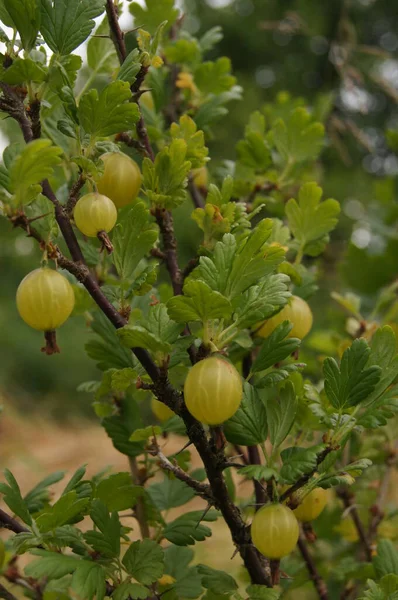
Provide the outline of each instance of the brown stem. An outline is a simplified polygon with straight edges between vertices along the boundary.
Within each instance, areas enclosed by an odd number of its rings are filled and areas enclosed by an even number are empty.
[[[126,144],[127,146],[135,149],[142,154],[147,155],[146,149],[144,145],[139,141],[131,137],[128,133],[124,132],[118,134],[115,138],[116,143],[117,142],[122,142]]]
[[[20,533],[27,533],[31,531],[15,519],[6,513],[4,510],[0,509],[0,528],[8,529],[12,531],[17,534]]]
[[[328,454],[333,451],[339,449],[333,446],[328,446],[317,456],[316,466],[313,470],[303,476],[294,484],[285,491],[280,497],[280,502],[282,503],[289,498],[295,492],[306,484],[316,472],[318,467],[325,459]]]
[[[142,538],[150,538],[150,532],[148,524],[145,515],[145,507],[144,502],[142,497],[138,497],[135,509],[135,514],[139,525]],[[132,478],[133,482],[137,485],[143,485],[138,467],[137,462],[135,457],[129,457],[129,464]]]
[[[182,295],[182,274],[178,264],[177,251],[177,244],[174,232],[173,218],[171,212],[165,209],[157,208],[155,211],[155,217],[158,225],[161,232],[166,262],[166,266],[169,273],[172,284],[174,295]]]
[[[161,451],[156,440],[154,439],[149,453],[158,458],[160,467],[164,470],[174,474],[176,478],[185,483],[190,487],[195,490],[196,494],[204,498],[210,504],[214,504],[215,501],[211,491],[211,487],[207,484],[199,482],[193,478],[176,464],[171,462]]]
[[[42,352],[49,356],[55,354],[60,353],[60,350],[57,344],[56,334],[55,330],[44,331],[45,342],[46,340],[46,344],[42,349],[41,347],[41,352]]]
[[[310,553],[306,542],[300,533],[298,541],[298,547],[305,562],[311,579],[313,582],[316,590],[320,599],[321,600],[328,600],[328,592],[327,587],[325,582],[318,572],[316,565]]]
[[[256,504],[256,511],[265,503],[267,499],[265,490],[260,481],[254,480],[254,484]],[[261,465],[261,460],[259,451],[258,446],[254,445],[254,446],[248,446],[249,463],[253,465]]]
[[[15,596],[9,591],[1,584],[0,585],[0,598],[4,599],[5,600],[17,600],[16,596]]]
[[[348,511],[352,519],[358,534],[363,551],[368,562],[372,562],[372,549],[366,534],[365,528],[360,518],[356,507],[354,503],[355,499],[353,494],[349,490],[345,488],[338,488],[337,493],[338,497],[343,501],[344,506]]]
[[[155,156],[150,142],[148,134],[142,114],[141,114],[136,126],[137,135],[142,145],[145,149],[147,156],[153,161],[155,160]]]
[[[120,27],[118,19],[118,10],[112,0],[106,0],[106,11],[109,23],[110,28],[110,32],[111,38],[114,44],[120,63],[123,63],[126,58],[127,54],[126,47],[124,39],[124,34]]]
[[[69,193],[69,197],[66,206],[67,215],[71,216],[73,212],[75,206],[79,198],[81,189],[84,185],[86,179],[83,173],[81,173],[76,181],[72,186]]]
[[[193,203],[196,208],[204,208],[205,206],[205,201],[197,186],[196,185],[193,180],[192,175],[190,175],[188,179],[188,189],[190,193]]]
[[[275,586],[279,585],[280,581],[280,560],[270,560],[271,580],[273,586]]]

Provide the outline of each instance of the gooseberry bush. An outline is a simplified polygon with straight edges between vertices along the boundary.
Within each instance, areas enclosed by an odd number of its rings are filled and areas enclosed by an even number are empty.
[[[249,116],[234,156],[213,167],[210,152],[215,122],[228,127],[228,105],[243,99],[228,58],[207,59],[223,35],[218,26],[196,39],[184,30],[183,16],[170,0],[147,0],[144,7],[132,1],[127,5],[140,29],[121,31],[118,0],[1,0],[0,6],[2,53],[0,69],[0,111],[20,128],[4,151],[0,174],[2,216],[37,242],[37,269],[27,274],[16,291],[16,306],[26,325],[43,332],[48,365],[62,346],[62,329],[71,317],[93,333],[85,348],[99,368],[98,381],[82,382],[80,388],[93,396],[93,410],[116,449],[126,457],[126,472],[99,472],[89,480],[84,466],[78,469],[55,498],[50,488],[65,476],[55,472],[24,495],[8,469],[0,489],[4,507],[0,512],[0,526],[8,531],[0,547],[0,597],[10,600],[24,596],[46,600],[139,599],[197,599],[360,598],[377,600],[398,598],[398,551],[394,545],[396,512],[386,497],[395,459],[398,360],[394,324],[395,288],[382,290],[368,318],[361,316],[358,298],[336,289],[335,298],[350,317],[348,330],[336,332],[327,352],[314,356],[305,348],[314,325],[310,305],[319,292],[322,259],[339,218],[340,202],[324,197],[321,188],[328,113],[284,93]],[[211,551],[199,565],[194,549],[213,534],[209,523],[223,519],[236,550],[224,572],[213,567]],[[181,263],[181,244],[172,220],[180,214],[201,239],[188,264]],[[180,452],[169,454],[169,438],[180,439]],[[87,42],[87,66],[74,51]],[[199,456],[202,467],[192,468],[192,456]],[[152,407],[152,423],[144,418]]]

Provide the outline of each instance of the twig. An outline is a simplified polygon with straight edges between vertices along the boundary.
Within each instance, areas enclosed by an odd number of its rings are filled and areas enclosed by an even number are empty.
[[[328,600],[328,592],[327,587],[325,582],[318,572],[316,565],[310,553],[306,542],[301,533],[298,540],[298,547],[305,562],[311,579],[313,582],[316,590],[320,599],[321,600]]]
[[[196,494],[207,500],[208,503],[212,504],[216,503],[212,494],[210,485],[198,481],[193,478],[175,463],[173,464],[161,451],[156,440],[154,438],[149,453],[158,458],[160,467],[164,470],[173,473],[176,478],[185,483],[190,487],[195,490]]]
[[[202,196],[202,195],[199,190],[195,183],[194,183],[192,175],[191,174],[188,178],[188,189],[192,198],[193,204],[194,204],[196,208],[204,208],[205,206],[205,201]]]
[[[147,156],[147,152],[145,147],[140,141],[136,140],[129,135],[128,133],[124,132],[118,134],[115,138],[116,143],[117,142],[122,142],[126,144],[127,146],[135,149],[142,154],[146,156]]]
[[[4,510],[0,509],[0,528],[5,528],[10,530],[17,534],[20,533],[28,533],[31,531],[21,524],[15,519],[6,513]]]
[[[261,484],[261,482],[254,479],[254,484],[256,503],[256,510],[262,507],[261,506],[265,504],[266,500],[266,493],[264,488]],[[248,446],[249,463],[253,465],[261,465],[261,460],[259,451],[257,446]]]
[[[137,502],[135,508],[135,514],[139,525],[142,538],[150,538],[150,532],[148,524],[145,515],[145,507],[144,502],[142,497],[138,497]],[[133,482],[137,485],[144,485],[138,468],[137,462],[135,457],[129,457],[129,462],[130,470]]]
[[[66,206],[66,210],[68,215],[72,215],[75,206],[79,198],[81,189],[84,185],[86,179],[83,173],[80,173],[78,178],[75,183],[71,187],[68,200]]]
[[[397,456],[398,440],[391,451],[388,455],[385,462],[385,471],[380,483],[376,501],[370,508],[371,517],[368,532],[369,543],[372,543],[376,536],[378,527],[384,517],[384,509],[391,479],[392,474],[396,461]]]
[[[297,480],[297,482],[287,489],[280,497],[280,502],[282,503],[293,495],[293,493],[305,485],[311,478],[317,470],[318,466],[323,462],[328,454],[338,448],[332,446],[328,446],[318,455],[315,468]]]
[[[344,507],[348,510],[356,529],[367,561],[370,562],[372,561],[372,550],[366,533],[365,528],[360,518],[356,507],[354,503],[354,496],[348,489],[344,488],[338,488],[337,493],[338,497],[343,501]]]
[[[110,32],[111,38],[114,44],[120,63],[123,63],[126,58],[127,54],[126,47],[124,39],[124,34],[121,29],[119,24],[118,17],[118,10],[112,0],[106,0],[106,11],[109,23],[110,28]]]
[[[165,209],[159,208],[155,210],[155,217],[158,225],[161,232],[163,244],[163,250],[165,254],[166,265],[169,273],[172,284],[174,295],[182,295],[182,274],[178,264],[177,251],[177,244],[174,232],[173,218],[171,212]]]
[[[16,596],[15,596],[9,591],[1,584],[0,585],[0,598],[4,599],[5,600],[17,600]]]

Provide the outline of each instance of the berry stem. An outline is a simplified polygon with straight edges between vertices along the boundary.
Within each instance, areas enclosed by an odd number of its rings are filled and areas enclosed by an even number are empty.
[[[51,355],[55,354],[60,353],[60,350],[57,344],[56,334],[55,330],[44,331],[45,342],[46,340],[46,344],[42,349],[41,347],[41,352],[45,353],[47,355]]]

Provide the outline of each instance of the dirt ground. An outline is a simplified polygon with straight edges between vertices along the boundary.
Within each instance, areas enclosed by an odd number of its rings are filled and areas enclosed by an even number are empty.
[[[0,480],[3,480],[2,472],[6,467],[13,473],[23,493],[27,492],[45,476],[58,470],[66,471],[65,481],[79,466],[87,465],[87,475],[90,476],[108,466],[114,471],[128,471],[127,458],[114,449],[111,442],[101,427],[92,422],[77,422],[64,426],[50,422],[38,416],[23,417],[7,405],[0,419]],[[234,553],[234,547],[227,528],[221,518],[217,522],[208,524],[213,529],[213,535],[204,543],[195,544],[196,561],[211,564],[215,568],[223,569],[236,576],[241,564],[239,556],[232,557]],[[167,518],[171,520],[184,511],[205,508],[205,503],[200,499],[194,499],[186,506],[169,511]],[[184,438],[174,436],[165,441],[163,450],[166,455],[174,453],[184,445]],[[250,494],[248,484],[240,485],[238,481],[239,495]],[[193,468],[201,466],[201,462],[196,453],[192,451],[192,460]],[[137,530],[136,524],[131,520],[130,526]],[[58,484],[58,489],[65,485],[64,481]],[[57,486],[52,486],[56,494]]]

